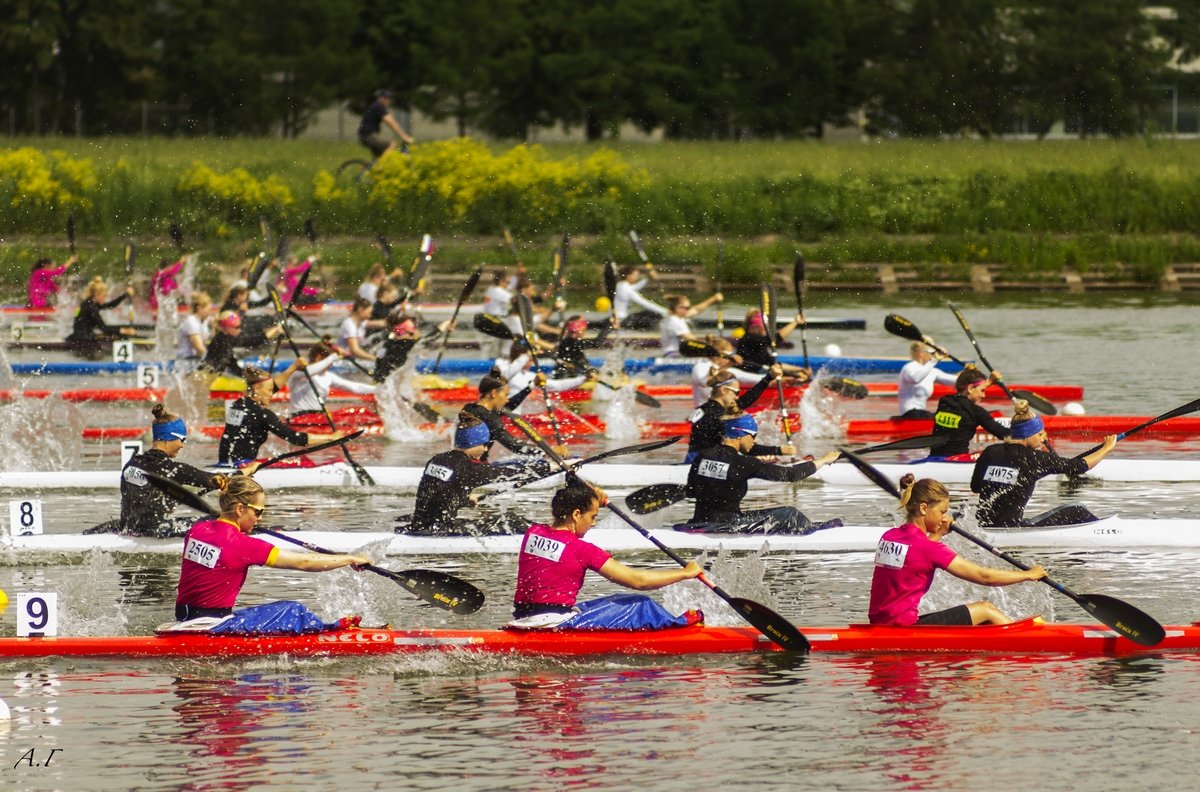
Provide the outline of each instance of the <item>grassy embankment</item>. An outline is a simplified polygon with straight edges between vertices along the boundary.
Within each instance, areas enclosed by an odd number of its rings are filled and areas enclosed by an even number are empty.
[[[1154,280],[1169,263],[1200,261],[1199,142],[1158,140],[1025,142],[889,141],[863,145],[804,142],[617,144],[614,158],[589,158],[597,149],[582,145],[549,145],[541,162],[493,146],[500,158],[427,145],[367,186],[340,190],[318,174],[360,151],[353,143],[266,140],[44,139],[8,142],[10,166],[19,146],[64,151],[74,166],[91,172],[66,201],[20,200],[13,177],[0,166],[0,276],[7,292],[22,283],[30,262],[39,255],[63,255],[65,215],[73,210],[85,258],[116,274],[122,237],[140,239],[142,267],[171,252],[165,228],[174,219],[209,260],[231,261],[258,247],[258,214],[293,235],[293,250],[302,248],[304,218],[315,217],[326,259],[349,284],[376,258],[369,245],[377,233],[388,234],[407,260],[421,232],[432,231],[440,240],[439,269],[467,268],[482,260],[508,263],[498,232],[507,222],[518,235],[530,264],[544,268],[562,230],[573,233],[573,263],[594,275],[596,262],[608,254],[627,261],[631,254],[623,233],[639,227],[653,258],[667,269],[712,268],[718,237],[725,240],[727,281],[754,281],[771,265],[788,262],[799,246],[813,263],[812,278],[856,278],[838,267],[845,262],[906,262],[958,276],[973,262],[1000,262],[1013,274],[1033,278],[1068,267],[1103,271],[1123,262],[1141,279]],[[35,179],[34,193],[52,188]]]

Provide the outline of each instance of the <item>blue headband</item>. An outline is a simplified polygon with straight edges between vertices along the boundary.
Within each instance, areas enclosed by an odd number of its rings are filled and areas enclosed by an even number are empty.
[[[486,445],[491,439],[490,431],[487,425],[483,423],[478,423],[468,426],[459,426],[456,430],[454,438],[454,447],[461,449]]]
[[[182,418],[177,418],[169,422],[152,424],[152,436],[155,441],[170,441],[187,439],[187,430],[185,422]]]
[[[735,439],[747,435],[757,435],[758,431],[758,426],[756,421],[751,413],[745,413],[734,418],[728,419],[724,421],[724,436],[728,439]]]
[[[1044,430],[1044,424],[1042,420],[1038,415],[1031,418],[1031,419],[1017,423],[1011,424],[1011,438],[1019,440],[1027,439],[1035,435]]]

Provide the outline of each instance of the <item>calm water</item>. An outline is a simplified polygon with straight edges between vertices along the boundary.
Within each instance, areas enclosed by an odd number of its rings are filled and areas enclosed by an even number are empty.
[[[743,782],[766,788],[905,789],[1006,789],[1026,783],[1096,789],[1176,789],[1190,784],[1200,718],[1197,657],[1115,659],[935,657],[716,657],[652,660],[611,657],[579,662],[446,656],[345,662],[269,660],[241,663],[52,660],[0,664],[0,695],[14,711],[7,732],[0,725],[0,787],[16,789],[241,789],[275,787],[394,789],[728,788]],[[1082,300],[1036,295],[986,306],[965,297],[961,303],[987,356],[1013,381],[1082,383],[1090,414],[1156,414],[1196,398],[1195,305],[1155,295]],[[0,589],[59,592],[63,634],[141,633],[168,619],[178,570],[159,558],[96,556],[52,565],[3,558]],[[255,570],[241,600],[302,599],[329,617],[357,611],[370,623],[491,627],[506,619],[516,564],[512,557],[394,558],[387,565],[441,568],[475,581],[489,596],[483,611],[465,619],[425,607],[383,579],[344,571],[322,575]],[[767,603],[801,624],[837,624],[864,620],[871,561],[866,553],[774,554],[714,558],[713,575],[726,589]],[[1200,564],[1198,552],[1055,552],[1034,556],[1071,588],[1126,598],[1168,623],[1193,622]],[[9,457],[35,469],[116,466],[117,449],[83,445],[74,439],[80,425],[133,425],[147,420],[143,408],[37,406],[10,405],[3,431]],[[836,342],[847,355],[903,354],[907,344],[881,331],[882,314],[895,309],[964,358],[972,352],[942,300],[888,302],[811,294],[812,314],[868,317],[869,332],[811,334],[810,352]],[[272,494],[272,520],[288,526],[380,530],[412,506],[404,493],[319,492]],[[1033,508],[1079,499],[1101,513],[1195,516],[1200,486],[1093,486],[1074,494],[1050,485],[1040,489]],[[886,524],[893,504],[879,492],[802,485],[757,495],[760,503],[797,503],[811,515]],[[117,514],[116,493],[65,492],[45,495],[47,530],[73,532]],[[1039,584],[985,592],[1012,614],[1084,620],[1083,611]],[[444,446],[415,435],[404,442],[359,443],[354,455],[363,462],[416,465]],[[738,619],[697,583],[660,593],[669,608],[703,607],[711,623],[736,624]],[[1121,455],[1195,457],[1197,443],[1126,442]],[[844,403],[806,406],[831,415],[887,415],[892,404]],[[957,582],[944,582],[930,596],[941,608],[984,593]],[[530,517],[544,517],[545,494],[499,502]],[[216,448],[197,443],[185,451],[191,462],[207,462]],[[624,559],[643,566],[671,563],[648,551]],[[822,453],[838,440],[806,438],[806,450]],[[113,385],[100,378],[57,382],[75,387]],[[612,586],[592,580],[584,596],[606,594]],[[688,411],[681,401],[663,410],[669,420]],[[11,607],[0,619],[0,632],[13,630]],[[687,516],[685,506],[659,517]]]

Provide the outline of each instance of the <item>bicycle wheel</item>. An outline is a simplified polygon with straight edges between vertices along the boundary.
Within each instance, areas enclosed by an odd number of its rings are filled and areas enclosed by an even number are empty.
[[[371,167],[371,163],[362,159],[350,159],[340,164],[335,173],[335,179],[338,184],[344,187],[350,187],[361,184],[366,180],[367,174]]]

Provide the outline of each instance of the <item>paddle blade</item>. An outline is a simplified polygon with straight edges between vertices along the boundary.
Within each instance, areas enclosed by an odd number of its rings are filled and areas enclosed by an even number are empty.
[[[515,244],[514,239],[508,227],[503,227],[503,236],[514,258],[520,263],[520,256]]]
[[[395,572],[373,566],[369,570],[393,580],[412,594],[436,607],[460,615],[465,615],[477,612],[485,603],[485,595],[481,590],[461,579],[435,570],[412,569]]]
[[[466,302],[470,297],[474,291],[481,277],[482,272],[482,268],[477,268],[468,279],[461,292],[458,303],[460,305]]]
[[[946,443],[950,438],[948,434],[912,437],[873,446],[863,447],[854,452],[859,455],[881,451],[892,450],[904,450],[924,448],[937,448]]]
[[[264,244],[264,248],[270,248],[272,239],[270,227],[267,220],[262,214],[258,218],[260,227],[260,231]]]
[[[884,476],[882,472],[872,466],[856,454],[847,449],[838,449],[843,457],[858,469],[865,477],[890,494],[899,499],[901,494],[897,486]]]
[[[388,239],[383,235],[378,235],[377,240],[385,259],[390,263],[393,257],[392,251],[392,247]]]
[[[1166,636],[1164,627],[1154,618],[1137,608],[1121,600],[1109,596],[1096,594],[1078,595],[1078,603],[1096,619],[1130,640],[1144,646],[1154,646],[1162,642]]]
[[[127,240],[124,249],[124,268],[127,276],[132,274],[136,263],[137,253],[136,245],[133,240]]]
[[[219,515],[219,510],[201,497],[173,480],[167,479],[148,472],[143,472],[144,477],[154,486],[170,497],[187,506],[203,514],[214,517]]]
[[[631,230],[629,233],[629,238],[633,247],[639,258],[644,263],[648,263],[648,258],[645,252],[639,235],[637,231]]]
[[[472,319],[473,327],[479,332],[487,336],[503,340],[512,340],[514,337],[508,326],[504,324],[500,318],[489,314],[478,313]]]
[[[318,241],[318,237],[313,218],[307,218],[304,224],[305,232],[311,245],[315,246]]]
[[[365,430],[360,429],[340,438],[317,444],[302,447],[298,449],[280,454],[265,461],[258,466],[257,470],[261,470],[285,460],[292,458],[317,452],[345,444],[361,436]]]
[[[635,514],[646,514],[663,509],[687,498],[688,497],[686,485],[674,484],[655,484],[636,490],[625,498],[626,503]]]
[[[798,253],[793,265],[793,285],[798,301],[803,293],[806,276],[806,263],[802,254]]]
[[[575,464],[575,467],[622,455],[637,453],[643,453],[659,449],[673,444],[681,440],[682,435],[669,438],[611,450],[586,458]]]
[[[74,254],[76,250],[75,229],[75,218],[73,213],[69,213],[66,223],[66,231],[69,249],[72,254]]]
[[[865,399],[869,394],[867,387],[860,382],[846,377],[825,377],[820,380],[824,389],[844,397],[857,400]]]
[[[404,400],[423,420],[436,423],[442,420],[443,416],[429,405],[419,401],[408,400]]]
[[[169,226],[169,235],[173,243],[177,249],[182,250],[183,246],[183,238],[180,225],[176,222],[172,222]]]
[[[738,597],[728,597],[726,600],[740,616],[782,648],[788,651],[806,653],[810,652],[810,644],[803,634],[791,623],[775,612],[758,602]]]
[[[634,390],[634,398],[636,402],[645,406],[658,409],[662,407],[662,402],[654,397],[640,390]]]
[[[604,268],[604,273],[605,293],[611,304],[615,300],[618,278],[616,263],[611,259],[606,261]]]
[[[760,287],[760,303],[761,313],[765,323],[769,339],[773,349],[777,336],[777,310],[775,289],[773,285],[764,283]]]
[[[897,314],[888,314],[883,321],[884,329],[889,333],[913,341],[923,341],[924,339],[920,331],[913,323]]]
[[[409,294],[415,293],[418,287],[430,269],[432,262],[431,256],[425,255],[420,258],[411,271],[407,281],[406,288]]]
[[[1055,405],[1039,395],[1030,391],[1021,389],[1023,390],[1011,390],[1014,397],[1026,400],[1031,408],[1047,415],[1057,415],[1058,411]]]
[[[719,355],[718,349],[702,341],[691,339],[681,339],[679,351],[682,357],[713,357]]]
[[[267,265],[268,261],[267,257],[265,253],[260,253],[250,271],[247,278],[247,288],[251,290],[255,289],[261,279]]]
[[[524,294],[519,294],[517,298],[518,313],[523,335],[528,339],[529,335],[534,331],[534,317],[532,303],[528,296]]]

